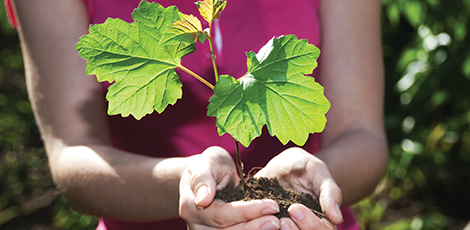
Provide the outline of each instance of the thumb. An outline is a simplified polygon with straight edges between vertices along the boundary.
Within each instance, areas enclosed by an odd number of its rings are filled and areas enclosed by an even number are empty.
[[[319,202],[325,214],[330,220],[333,224],[339,224],[343,222],[343,219],[340,207],[342,199],[342,194],[341,190],[334,181],[328,182],[330,183],[326,183],[321,187],[323,187],[320,192]]]
[[[218,147],[212,147],[205,150],[200,156],[197,164],[192,164],[192,167],[188,170],[191,175],[190,186],[193,193],[196,205],[201,208],[205,208],[211,204],[215,196],[217,188],[223,188],[225,187],[234,180],[232,171],[234,170],[233,163],[228,152],[222,148]]]
[[[195,198],[195,202],[196,206],[201,207],[199,208],[204,208],[210,205],[212,202],[215,196],[215,192],[213,192],[215,187],[215,186],[207,185],[212,183],[208,183],[199,185],[194,192]]]

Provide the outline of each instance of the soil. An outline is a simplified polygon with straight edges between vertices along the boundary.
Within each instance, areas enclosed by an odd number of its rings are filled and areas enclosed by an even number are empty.
[[[300,193],[293,190],[282,187],[276,178],[263,178],[265,177],[256,178],[249,176],[245,181],[245,183],[240,183],[236,188],[227,188],[216,193],[216,198],[228,202],[242,200],[247,201],[257,199],[271,199],[277,202],[280,208],[280,212],[274,216],[279,218],[284,217],[290,217],[287,210],[291,204],[298,203],[302,203],[310,209],[320,218],[326,218],[322,211],[318,201],[308,193]]]

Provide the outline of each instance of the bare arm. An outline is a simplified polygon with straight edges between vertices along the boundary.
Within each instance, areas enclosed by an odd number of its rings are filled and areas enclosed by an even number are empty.
[[[303,205],[291,205],[288,211],[292,218],[281,218],[281,229],[332,229],[331,224],[339,224],[343,221],[339,206],[351,205],[371,193],[385,172],[387,161],[387,147],[383,121],[383,85],[384,79],[381,49],[380,26],[380,10],[381,2],[376,0],[325,0],[320,3],[320,14],[322,29],[322,39],[319,74],[327,97],[332,105],[327,115],[328,122],[322,136],[322,150],[314,156],[299,148],[289,148],[275,157],[255,175],[269,177],[276,176],[282,185],[303,192],[310,193],[318,198],[323,211],[330,221],[322,220],[318,218]]]
[[[186,167],[187,159],[183,158],[167,159],[152,158],[127,153],[112,147],[108,130],[104,97],[99,84],[94,77],[85,75],[85,61],[79,57],[75,47],[79,37],[86,33],[89,24],[85,7],[80,0],[65,0],[61,1],[45,0],[14,0],[19,22],[19,33],[23,50],[28,91],[36,117],[46,148],[52,173],[54,180],[73,206],[79,210],[89,214],[127,220],[145,221],[166,219],[178,217],[178,191],[180,177]]]
[[[304,192],[310,192],[318,198],[324,212],[334,225],[343,222],[339,206],[346,206],[354,203],[371,193],[385,172],[387,161],[387,147],[383,121],[383,69],[380,32],[380,10],[381,2],[376,0],[325,0],[320,3],[320,14],[322,29],[322,39],[319,74],[327,96],[332,106],[327,115],[328,122],[322,136],[322,150],[314,156],[299,148],[289,148],[274,158],[256,175],[263,176],[276,176],[282,185]],[[331,229],[331,224],[327,221],[322,221],[302,205],[293,205],[288,209],[292,219],[285,218],[281,219],[281,229],[288,225],[290,229]]]
[[[220,148],[208,148],[202,154],[186,158],[154,158],[137,155],[122,151],[112,147],[107,122],[105,102],[101,87],[94,77],[85,75],[85,61],[78,56],[75,46],[80,36],[86,33],[89,24],[85,7],[80,0],[14,0],[19,23],[18,30],[23,50],[28,91],[35,115],[46,149],[54,181],[75,208],[87,214],[123,220],[140,221],[155,221],[179,217],[179,206],[189,226],[203,224],[202,226],[228,227],[261,226],[280,222],[263,211],[267,208],[273,213],[273,201],[262,201],[254,203],[241,203],[237,205],[204,203],[205,210],[197,209],[195,203],[199,200],[194,191],[185,184],[181,185],[184,196],[181,203],[179,184],[183,173],[190,182],[205,183],[210,185],[213,193],[223,177],[237,177],[232,167],[227,167],[232,159],[226,151]],[[231,214],[222,220],[217,219],[222,209]],[[203,162],[207,167],[201,168],[198,162]],[[205,175],[199,178],[200,173]]]
[[[322,47],[320,77],[325,89],[325,94],[333,106],[327,114],[328,123],[322,137],[323,150],[317,156],[325,162],[343,194],[343,205],[352,204],[372,192],[378,182],[385,172],[387,161],[387,147],[383,121],[383,108],[384,80],[380,24],[380,12],[381,2],[377,0],[352,0],[348,1],[330,0],[321,2],[320,9],[320,14],[322,25]]]

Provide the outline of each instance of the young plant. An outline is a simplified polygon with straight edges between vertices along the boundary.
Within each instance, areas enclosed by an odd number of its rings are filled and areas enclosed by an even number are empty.
[[[215,118],[219,135],[229,134],[236,140],[238,170],[242,181],[243,177],[238,149],[238,141],[247,148],[253,139],[261,135],[262,126],[266,125],[271,136],[276,136],[284,144],[290,141],[301,146],[306,142],[309,134],[323,131],[326,123],[325,113],[329,110],[330,104],[323,93],[323,87],[311,77],[304,75],[311,73],[316,66],[320,50],[305,39],[300,40],[294,35],[279,36],[271,39],[256,53],[247,51],[247,73],[238,79],[228,75],[218,75],[212,43],[211,29],[213,21],[218,19],[226,4],[224,0],[203,0],[196,3],[202,17],[208,22],[209,26],[205,31],[202,27],[201,23],[195,16],[183,14],[174,5],[166,8],[158,4],[142,1],[132,14],[134,22],[128,23],[120,19],[109,18],[102,24],[90,25],[89,34],[81,37],[76,47],[81,57],[87,60],[86,73],[97,77],[98,81],[114,82],[108,89],[106,98],[109,102],[108,114],[113,115],[120,114],[124,117],[131,115],[138,119],[155,111],[162,113],[169,104],[174,105],[182,96],[182,85],[175,69],[181,69],[212,89],[215,93],[209,100],[207,115]],[[216,82],[215,87],[202,77],[183,66],[180,62],[184,56],[194,52],[197,39],[203,44],[207,39],[212,53],[212,60]]]

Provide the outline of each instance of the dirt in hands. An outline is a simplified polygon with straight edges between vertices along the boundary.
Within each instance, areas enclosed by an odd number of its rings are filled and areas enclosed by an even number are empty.
[[[282,187],[276,178],[263,178],[265,177],[256,178],[249,176],[244,183],[240,183],[236,188],[226,188],[223,190],[217,192],[216,197],[217,198],[226,202],[242,200],[246,201],[258,199],[271,199],[278,203],[281,211],[274,216],[279,218],[284,217],[290,217],[288,211],[289,206],[295,203],[301,203],[310,209],[320,218],[326,218],[321,209],[318,200],[311,196],[310,194],[297,192],[293,190]]]

